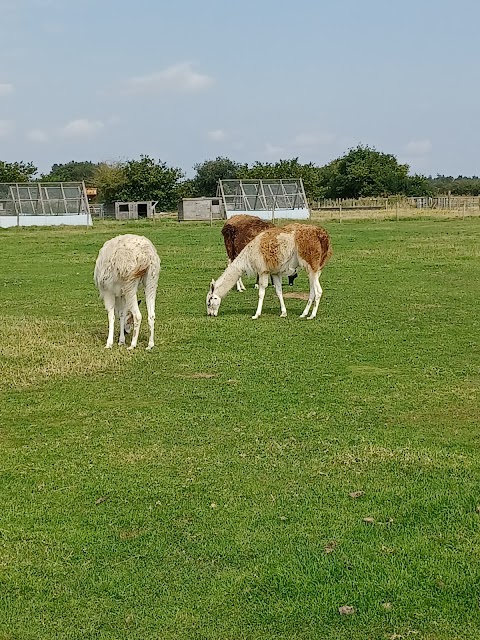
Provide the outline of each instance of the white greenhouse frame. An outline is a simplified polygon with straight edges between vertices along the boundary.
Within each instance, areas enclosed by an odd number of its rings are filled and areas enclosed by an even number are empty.
[[[266,220],[272,220],[276,218],[291,219],[306,219],[310,218],[310,213],[302,179],[297,177],[290,179],[233,179],[219,180],[217,194],[223,201],[227,219],[238,214],[254,215]]]
[[[0,227],[26,226],[73,225],[83,225],[90,226],[92,222],[86,190],[84,182],[37,182],[33,183],[0,183]]]

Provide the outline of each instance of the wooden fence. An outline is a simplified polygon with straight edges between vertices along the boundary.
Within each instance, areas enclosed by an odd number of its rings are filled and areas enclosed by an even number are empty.
[[[340,222],[345,219],[390,219],[430,217],[449,217],[462,218],[476,216],[480,216],[480,196],[448,196],[426,197],[392,197],[386,198],[374,198],[323,200],[311,202],[310,206],[313,218],[319,220],[336,220]]]
[[[447,196],[425,197],[409,197],[393,196],[381,198],[337,199],[326,199],[314,201],[310,203],[311,208],[320,211],[326,211],[373,210],[389,210],[397,208],[404,209],[413,208],[411,209],[466,210],[470,211],[473,209],[480,212],[480,196],[457,196],[445,195]]]

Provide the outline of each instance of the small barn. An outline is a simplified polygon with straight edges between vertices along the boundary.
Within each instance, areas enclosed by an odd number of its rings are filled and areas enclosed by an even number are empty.
[[[178,210],[178,221],[207,221],[223,219],[225,216],[225,211],[221,197],[210,198],[206,197],[202,197],[198,198],[185,198],[179,203]]]
[[[158,201],[138,201],[136,202],[115,202],[115,219],[120,220],[146,218],[153,218],[155,214],[155,206]]]

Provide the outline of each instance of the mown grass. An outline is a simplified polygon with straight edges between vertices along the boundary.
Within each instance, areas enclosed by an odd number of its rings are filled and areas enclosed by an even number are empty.
[[[328,225],[336,254],[322,276],[324,295],[316,322],[297,319],[306,302],[296,298],[286,300],[289,318],[280,319],[277,299],[269,288],[262,318],[251,321],[257,297],[251,283],[246,294],[229,293],[216,320],[205,316],[205,296],[210,278],[218,276],[226,263],[219,228],[175,223],[97,224],[93,230],[65,229],[8,230],[0,232],[1,341],[0,444],[0,640],[57,639],[363,639],[410,638],[443,640],[480,638],[480,568],[479,359],[480,221],[357,222]],[[144,233],[156,243],[163,262],[157,305],[156,348],[146,353],[147,327],[143,322],[138,351],[104,350],[108,322],[91,280],[96,252],[107,238],[126,231]],[[304,274],[296,280],[295,293],[307,291]],[[353,615],[338,614],[344,604],[356,608]]]

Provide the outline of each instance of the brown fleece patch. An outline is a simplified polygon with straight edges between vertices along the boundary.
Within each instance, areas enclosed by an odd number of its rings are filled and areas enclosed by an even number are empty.
[[[226,222],[221,231],[223,236],[227,254],[230,260],[234,260],[247,244],[253,240],[261,232],[274,226],[272,223],[263,220],[256,216],[240,214],[232,217]]]
[[[298,253],[301,258],[307,262],[314,272],[321,270],[326,262],[332,254],[332,250],[329,235],[325,229],[311,225],[295,224],[285,226],[285,230],[289,229],[293,231],[295,235],[295,242],[298,249]]]
[[[139,266],[135,272],[131,275],[132,280],[139,279],[140,279],[145,275],[148,270],[148,266]]]
[[[267,270],[271,271],[279,265],[280,259],[280,244],[278,235],[285,232],[285,228],[278,228],[274,227],[263,232],[260,239],[259,247],[267,268]]]

